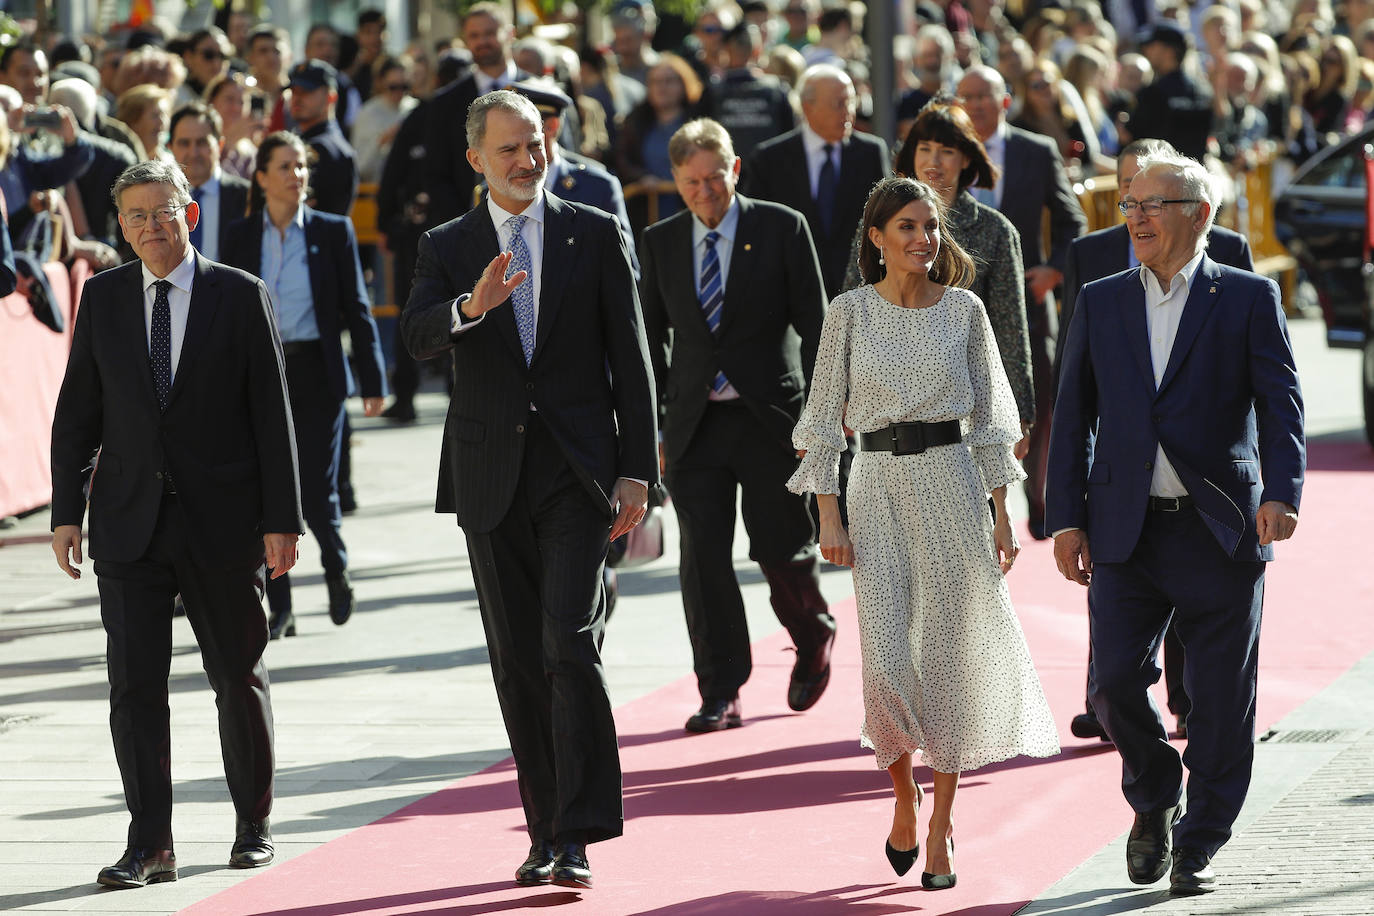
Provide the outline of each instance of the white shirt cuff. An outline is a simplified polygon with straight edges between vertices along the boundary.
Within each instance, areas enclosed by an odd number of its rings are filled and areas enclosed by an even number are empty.
[[[1052,532],[1051,539],[1056,538],[1062,534],[1080,529],[1076,527],[1066,527]]]
[[[451,306],[451,335],[459,335],[481,323],[485,317],[485,313],[477,318],[464,323],[460,310],[460,305],[471,298],[471,294],[464,294],[454,300]]]

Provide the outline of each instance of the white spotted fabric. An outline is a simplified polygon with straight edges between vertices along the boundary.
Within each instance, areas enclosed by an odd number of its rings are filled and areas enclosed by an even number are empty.
[[[997,561],[987,500],[988,491],[1025,477],[1011,450],[1020,435],[1017,409],[982,302],[968,290],[950,288],[931,308],[907,309],[888,302],[870,285],[836,297],[827,313],[807,406],[794,432],[794,446],[808,451],[788,485],[794,492],[838,493],[839,454],[844,445],[842,419],[858,432],[870,432],[895,422],[961,420],[965,443],[933,448],[918,456],[860,452],[853,463],[847,491],[862,657],[865,715],[861,738],[883,769],[909,751],[938,772],[962,772],[1020,755],[1047,757],[1059,752],[1057,733]]]

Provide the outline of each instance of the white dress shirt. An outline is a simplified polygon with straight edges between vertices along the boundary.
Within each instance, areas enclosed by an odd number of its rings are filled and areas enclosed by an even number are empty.
[[[1139,274],[1145,292],[1147,325],[1154,381],[1157,389],[1165,372],[1191,286],[1204,254],[1200,250],[1172,279],[1167,290],[1162,287],[1152,271],[1142,266]],[[1186,496],[1188,492],[1161,446],[1157,446],[1150,491],[1151,496],[1174,497]]]
[[[998,127],[991,136],[984,141],[984,147],[990,162],[996,166],[997,179],[992,190],[993,201],[991,205],[1000,210],[1004,187],[1003,179],[1005,172],[1008,129],[1006,122],[999,119]]]
[[[173,285],[168,291],[168,299],[170,310],[170,348],[172,381],[175,380],[188,321],[192,286],[195,273],[194,261],[195,249],[188,244],[185,259],[164,278],[160,278],[153,274],[146,264],[141,265],[144,300],[144,311],[146,336],[151,357],[151,324],[156,291],[154,284],[160,279],[165,279]]]
[[[732,197],[727,213],[713,230],[709,228],[696,216],[692,216],[693,236],[693,277],[694,291],[699,295],[700,291],[697,285],[700,279],[706,250],[706,236],[709,231],[716,231],[720,236],[715,246],[720,267],[722,291],[727,287],[732,252],[738,229],[740,207],[737,197]],[[721,392],[710,391],[708,399],[716,402],[739,399],[739,393],[727,378],[727,384]]]
[[[824,148],[828,143],[831,147],[831,158],[837,180],[840,173],[840,162],[843,143],[832,143],[817,135],[805,121],[802,126],[802,135],[806,158],[811,196],[813,200],[818,199],[820,173],[825,160],[825,152]]]
[[[199,222],[202,227],[199,250],[208,260],[218,260],[219,231],[222,206],[220,169],[216,166],[212,175],[198,190],[200,196],[199,205],[200,213]]]
[[[517,215],[528,217],[523,224],[521,234],[530,253],[532,276],[522,282],[532,284],[535,323],[537,329],[542,285],[542,261],[544,242],[545,199],[542,185],[537,196],[520,214],[513,214],[496,204],[491,195],[487,194],[487,207],[498,237],[498,244],[501,252],[510,251],[513,235],[507,221]],[[459,307],[472,296],[468,293],[456,298],[451,307],[451,332],[457,334],[462,333],[480,323],[485,318],[485,314],[463,325]]]
[[[507,60],[505,70],[497,76],[491,76],[479,69],[475,70],[475,79],[479,97],[496,89],[504,88],[516,81],[517,69],[513,60]]]

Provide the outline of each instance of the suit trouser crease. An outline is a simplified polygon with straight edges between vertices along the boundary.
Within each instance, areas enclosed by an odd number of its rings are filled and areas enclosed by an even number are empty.
[[[221,749],[229,791],[238,817],[258,821],[270,814],[274,787],[273,725],[268,674],[262,658],[268,635],[261,603],[265,566],[225,571],[200,568],[192,560],[182,508],[176,497],[164,497],[153,538],[144,557],[131,563],[96,561],[102,618],[107,634],[107,663],[110,686],[111,731],[131,819],[128,844],[171,849],[172,784],[170,766],[170,718],[168,700],[174,597],[180,593],[201,653],[203,666],[216,698]]]
[[[1089,598],[1093,658],[1090,670],[1090,699],[1106,731],[1123,755],[1123,792],[1134,810],[1142,812],[1174,804],[1180,797],[1183,764],[1188,765],[1187,812],[1174,831],[1175,843],[1214,854],[1226,841],[1247,793],[1253,760],[1254,723],[1264,563],[1234,561],[1225,556],[1195,510],[1175,513],[1149,512],[1137,547],[1127,563],[1095,563]],[[1184,648],[1184,682],[1191,704],[1188,742],[1182,758],[1168,742],[1162,717],[1147,689],[1159,680],[1158,649],[1171,618]]]
[[[321,564],[327,578],[341,576],[347,568],[347,550],[341,535],[342,521],[338,487],[341,452],[345,429],[346,409],[330,388],[322,352],[312,348],[291,354],[286,360],[286,372],[298,455],[303,517],[320,548]],[[292,608],[289,574],[267,581],[267,597],[273,612],[282,613]]]
[[[700,694],[708,700],[733,698],[750,676],[752,665],[745,608],[733,564],[737,490],[745,528],[750,540],[750,558],[759,564],[769,584],[771,605],[801,653],[813,652],[833,631],[833,621],[820,590],[814,526],[806,498],[789,492],[784,486],[798,462],[791,449],[762,435],[750,409],[739,403],[708,404],[687,450],[667,468],[667,485],[673,497],[681,534],[680,583]]]
[[[622,784],[614,722],[600,652],[606,617],[602,573],[611,518],[597,507],[542,420],[530,414],[519,486],[506,516],[491,532],[466,532],[496,689],[517,769],[519,788],[531,840],[573,839],[591,843],[621,835],[623,827]]]

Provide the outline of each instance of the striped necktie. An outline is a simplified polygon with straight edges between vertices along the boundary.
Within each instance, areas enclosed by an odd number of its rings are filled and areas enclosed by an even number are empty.
[[[723,281],[720,262],[716,247],[721,235],[712,229],[705,236],[706,249],[703,257],[701,275],[699,285],[699,298],[707,326],[714,337],[718,333],[723,307]],[[729,384],[723,372],[717,371],[711,389],[719,395]]]

